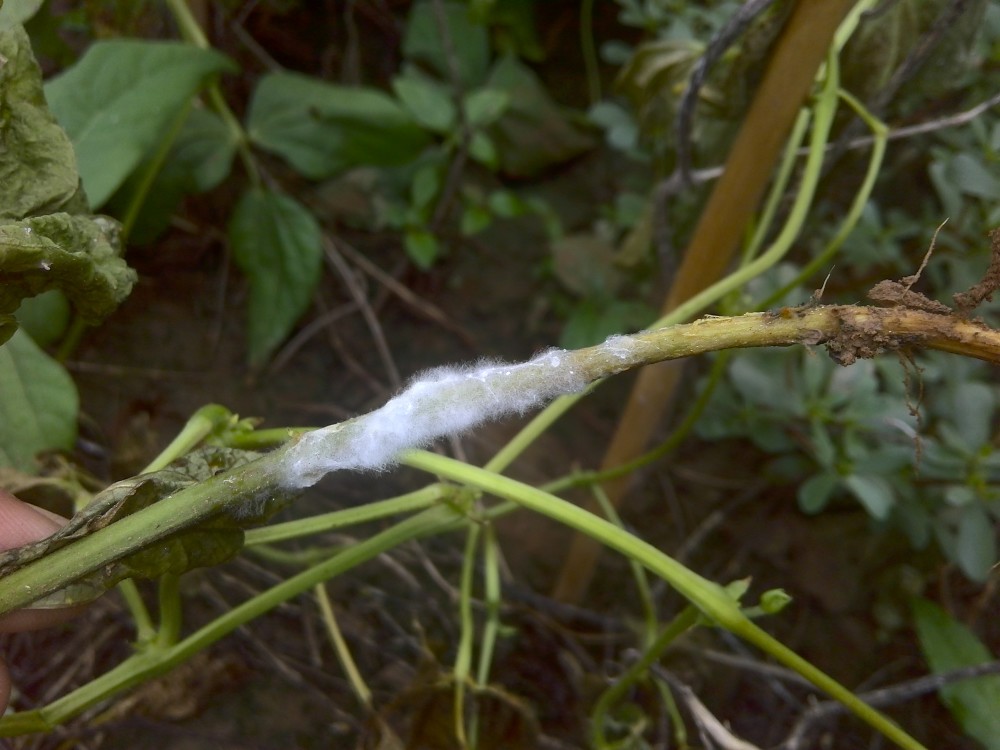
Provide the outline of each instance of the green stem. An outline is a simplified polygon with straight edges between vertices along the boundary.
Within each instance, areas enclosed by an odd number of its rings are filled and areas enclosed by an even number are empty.
[[[183,609],[179,586],[180,578],[177,574],[165,574],[158,580],[158,588],[159,614],[160,619],[156,640],[157,647],[163,648],[168,647],[176,643],[181,633],[183,618]]]
[[[475,626],[472,610],[473,584],[477,549],[481,531],[480,525],[473,523],[468,526],[459,591],[459,618],[460,630],[454,666],[454,722],[456,738],[460,748],[470,747],[469,738],[473,739],[473,748],[476,740],[474,731],[467,733],[465,723],[465,697],[471,671]],[[475,725],[469,728],[475,730]]]
[[[326,589],[325,583],[320,583],[313,587],[320,609],[322,618],[326,626],[339,661],[359,701],[368,709],[372,709],[372,692],[365,682],[338,625],[333,606]]]
[[[761,303],[761,307],[768,308],[783,298],[790,291],[828,265],[830,261],[856,226],[873,191],[883,162],[888,136],[888,127],[869,112],[860,101],[846,91],[841,91],[840,96],[849,104],[868,126],[873,136],[872,150],[865,175],[848,211],[834,236],[817,256],[811,260],[791,282],[775,292]]]
[[[423,510],[454,495],[454,488],[437,482],[411,493],[385,500],[367,503],[357,507],[348,508],[306,518],[249,530],[245,532],[244,547],[271,544],[377,520],[391,516]]]
[[[42,708],[7,716],[0,720],[0,736],[11,736],[33,732],[47,731],[114,695],[167,672],[228,634],[284,602],[309,590],[321,582],[328,580],[407,542],[429,535],[448,532],[463,526],[468,520],[446,504],[421,512],[341,552],[323,563],[292,577],[229,611],[172,647],[141,652],[82,687]],[[510,506],[497,511],[510,511]]]
[[[582,0],[580,14],[580,41],[585,73],[591,106],[595,104],[601,100],[601,87],[596,49],[594,41],[593,20],[593,14],[594,0]]]
[[[164,136],[159,140],[151,159],[146,162],[138,180],[135,184],[129,196],[129,201],[121,221],[121,241],[124,247],[149,193],[187,119],[193,102],[189,100],[178,110]]]
[[[882,714],[856,697],[853,693],[778,641],[752,622],[741,610],[738,604],[721,586],[698,575],[649,544],[585,510],[526,484],[464,464],[456,460],[423,451],[407,451],[400,457],[406,465],[474,487],[532,510],[593,538],[605,546],[636,560],[662,578],[711,620],[766,652],[839,702],[869,725],[906,750],[926,750],[919,742]]]
[[[493,525],[486,523],[483,552],[483,566],[484,594],[486,609],[486,618],[481,639],[479,662],[476,679],[479,686],[488,685],[493,654],[499,633],[500,619],[500,606],[502,601],[498,543]]]
[[[591,734],[593,746],[602,750],[606,750],[609,746],[605,733],[605,719],[612,707],[621,701],[627,691],[648,672],[649,668],[661,657],[664,652],[678,637],[697,624],[700,612],[694,607],[689,605],[668,624],[645,652],[641,659],[637,661],[606,690],[602,694],[595,705],[591,715]]]
[[[213,81],[207,85],[205,92],[208,105],[221,119],[231,134],[252,187],[259,188],[262,182],[258,166],[250,147],[248,135],[228,105],[217,82]],[[203,49],[210,49],[211,46],[203,31],[192,14],[185,0],[166,0],[167,5],[175,19],[182,37],[191,44]]]

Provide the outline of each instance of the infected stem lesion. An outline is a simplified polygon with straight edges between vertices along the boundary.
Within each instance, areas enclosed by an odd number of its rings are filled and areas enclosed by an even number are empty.
[[[825,344],[831,357],[840,364],[848,365],[859,359],[907,348],[937,349],[1000,364],[1000,332],[979,321],[970,320],[957,313],[944,314],[903,306],[885,308],[868,306],[807,304],[799,307],[786,307],[776,311],[749,313],[736,317],[707,317],[691,323],[611,339],[603,344],[569,354],[592,380],[646,364],[732,348]]]
[[[435,410],[433,424],[422,426],[413,445],[400,441],[378,466],[394,462],[395,453],[511,412],[519,412],[564,393],[579,391],[589,383],[643,365],[731,348],[825,344],[831,356],[843,366],[890,351],[914,348],[936,349],[1000,364],[1000,332],[957,312],[943,314],[905,306],[885,307],[809,304],[734,317],[707,317],[697,321],[626,336],[614,336],[598,346],[572,351],[550,351],[522,365],[496,366],[457,372],[455,383],[431,382],[431,386],[456,386],[431,393]],[[307,486],[334,469],[372,469],[371,461],[330,462],[330,452],[358,453],[358,435],[387,415],[400,420],[419,409],[396,409],[392,406],[421,384],[419,380],[398,398],[376,411],[325,430],[323,444],[303,452],[303,439],[293,440],[262,458],[171,495],[169,503],[158,503],[112,523],[0,579],[0,612],[21,607],[149,544],[199,525],[223,512],[237,517],[245,504],[280,491]],[[469,401],[481,376],[489,396],[482,411],[467,411],[461,419],[446,417],[454,401]],[[492,391],[494,387],[517,391],[508,401]],[[415,434],[401,423],[393,425],[401,436]],[[420,396],[411,406],[426,406]],[[502,375],[495,385],[490,377]]]

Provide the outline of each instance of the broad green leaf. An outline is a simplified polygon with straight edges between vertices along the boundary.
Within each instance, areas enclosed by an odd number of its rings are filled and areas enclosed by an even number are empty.
[[[419,123],[434,132],[442,134],[447,133],[454,128],[456,119],[456,108],[446,87],[417,73],[409,73],[393,80],[393,89],[399,99]]]
[[[963,507],[961,517],[959,521],[956,548],[957,561],[965,574],[975,581],[984,582],[988,579],[990,571],[997,561],[997,543],[994,523],[981,504],[973,503]]]
[[[77,64],[48,82],[45,89],[52,111],[70,136],[77,154],[80,174],[92,207],[101,206],[154,147],[170,124],[211,75],[236,69],[233,63],[220,53],[183,43],[128,40],[100,41],[91,46]]]
[[[0,348],[0,464],[28,473],[37,473],[35,457],[41,451],[71,449],[75,440],[78,398],[74,383],[64,368],[37,347],[25,333],[18,332]]]
[[[84,320],[96,322],[107,316],[131,291],[137,275],[121,259],[117,235],[118,223],[104,217],[73,216],[65,213],[58,213],[0,225],[0,313],[14,313],[22,299],[53,289],[61,289]]]
[[[534,72],[515,58],[509,56],[500,60],[492,69],[487,84],[487,89],[505,92],[509,97],[509,104],[500,119],[490,127],[488,131],[499,152],[500,169],[506,174],[517,177],[533,177],[548,167],[568,160],[594,147],[596,141],[590,133],[576,126],[553,100]]]
[[[462,2],[447,1],[441,4],[444,11],[439,18],[434,1],[422,0],[414,4],[406,25],[406,32],[403,42],[403,54],[407,59],[426,65],[444,80],[451,80],[453,75],[457,75],[462,86],[467,89],[479,84],[486,75],[490,57],[489,34],[485,26],[471,19],[468,6]],[[450,63],[450,58],[454,58],[454,71]]]
[[[937,605],[922,599],[915,599],[912,604],[917,634],[927,662],[934,673],[942,673],[991,661],[997,658],[968,628],[953,619]],[[939,696],[967,735],[976,739],[990,750],[1000,750],[1000,676],[990,675],[945,686],[939,690]]]
[[[430,136],[398,102],[380,90],[370,88],[337,86],[300,74],[281,72],[265,75],[257,85],[249,109],[247,131],[254,143],[283,157],[301,174],[312,179],[325,179],[356,166],[398,166],[413,161],[430,141]]]
[[[308,307],[320,275],[322,252],[320,227],[310,212],[293,198],[265,189],[251,189],[243,195],[232,215],[229,226],[229,236],[236,262],[250,280],[248,343],[250,363],[255,365],[261,364],[281,342]]]
[[[29,38],[21,27],[0,30],[0,53],[5,61],[0,68],[0,141],[3,145],[0,155],[0,223],[22,219],[28,216],[64,211],[81,212],[88,208],[79,191],[79,180],[72,144],[47,107],[42,88],[41,72],[32,54]]]
[[[219,116],[207,109],[199,107],[191,110],[173,145],[164,168],[165,173],[179,172],[189,177],[189,183],[184,187],[194,192],[204,192],[218,186],[230,173],[234,156],[238,145],[239,134],[230,129]]]

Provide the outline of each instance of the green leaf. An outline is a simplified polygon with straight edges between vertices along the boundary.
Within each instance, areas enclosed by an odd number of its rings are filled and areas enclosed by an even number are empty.
[[[995,423],[993,417],[997,401],[995,389],[982,382],[968,380],[956,384],[942,394],[944,411],[956,428],[954,434],[970,452],[977,450],[991,439],[995,428]]]
[[[566,323],[560,339],[561,346],[574,349],[592,345],[603,341],[610,335],[643,328],[655,319],[655,312],[642,303],[621,300],[599,301],[595,298],[584,298],[574,309]]]
[[[166,230],[180,200],[186,195],[208,191],[220,184],[230,173],[239,137],[215,114],[204,108],[196,108],[191,110],[179,132],[162,167],[157,173],[134,223],[129,238],[132,243],[141,244],[151,242]],[[136,189],[145,177],[142,166],[118,189],[107,205],[107,210],[116,215],[124,215],[131,203]]]
[[[80,174],[92,206],[102,205],[156,144],[180,110],[203,85],[207,76],[226,71],[236,71],[235,65],[220,53],[181,43],[128,40],[110,40],[93,44],[77,64],[47,83],[45,91],[52,111],[70,136],[77,154]]]
[[[435,236],[427,230],[416,228],[412,228],[406,231],[404,243],[407,254],[414,263],[423,270],[429,270],[440,253],[440,246]]]
[[[469,154],[473,160],[481,164],[494,171],[500,167],[499,154],[494,143],[486,133],[482,131],[477,131],[472,134],[469,144]]]
[[[62,289],[84,321],[97,322],[108,315],[131,291],[137,275],[119,258],[118,223],[104,217],[72,216],[63,212],[0,225],[0,313],[14,313],[22,299],[53,289]]]
[[[47,346],[63,335],[70,321],[70,309],[66,297],[58,290],[53,289],[37,296],[24,299],[17,311],[16,316],[19,325],[39,346]]]
[[[975,581],[984,582],[988,579],[990,571],[997,561],[997,547],[994,523],[981,504],[973,503],[963,507],[958,526],[956,549],[957,562],[967,576]]]
[[[1000,180],[997,176],[995,170],[990,170],[977,158],[968,153],[963,152],[956,155],[947,166],[946,176],[964,193],[989,200],[995,200],[1000,199]]]
[[[252,189],[244,194],[233,213],[229,226],[229,236],[236,262],[250,280],[249,321],[248,332],[249,359],[252,365],[261,364],[281,342],[308,307],[320,275],[322,257],[321,230],[315,219],[307,209],[291,197],[264,189]]]
[[[729,377],[735,389],[748,403],[784,414],[792,413],[797,396],[788,385],[784,362],[779,356],[770,356],[771,353],[762,353],[756,356],[745,356],[735,357],[729,368]]]
[[[0,348],[0,401],[0,463],[27,473],[37,473],[35,455],[42,451],[71,449],[75,440],[78,398],[74,383],[64,368],[37,347],[25,333],[18,332]]]
[[[510,94],[505,91],[484,88],[473,92],[463,101],[463,105],[466,119],[470,127],[476,128],[493,124],[506,110],[510,102]]]
[[[518,177],[533,177],[548,167],[569,160],[594,147],[596,142],[590,133],[574,125],[550,96],[536,74],[515,58],[507,56],[493,66],[486,88],[504,92],[509,96],[509,105],[501,118],[488,130],[500,154],[500,168],[506,174]]]
[[[916,628],[922,650],[932,671],[938,674],[991,661],[996,658],[970,630],[953,619],[937,605],[922,599],[915,599],[912,604]],[[1000,676],[990,675],[945,686],[939,690],[939,696],[967,735],[976,739],[990,750],[1000,750],[1000,686]]]
[[[437,133],[447,133],[454,127],[456,119],[456,109],[447,90],[444,86],[416,73],[408,73],[393,80],[393,89],[399,99],[420,124]]]
[[[414,175],[410,191],[411,204],[417,211],[429,213],[429,209],[432,203],[437,196],[441,186],[440,170],[438,165],[433,163],[422,166]]]
[[[424,64],[444,80],[451,80],[452,75],[457,75],[463,88],[467,89],[480,83],[486,74],[490,55],[488,31],[484,25],[475,22],[470,18],[469,9],[464,3],[450,1],[442,3],[443,10],[442,17],[438,18],[434,2],[423,0],[414,4],[406,25],[406,32],[403,42],[403,54],[407,59]],[[454,57],[454,72],[449,63],[450,57]],[[448,38],[448,45],[444,42],[446,33]]]
[[[865,508],[871,516],[879,520],[885,520],[894,505],[894,497],[891,485],[883,477],[855,474],[842,478],[846,487]]]
[[[468,205],[463,211],[460,223],[460,231],[465,236],[471,236],[489,227],[492,222],[493,217],[489,210],[482,206],[476,205]]]
[[[840,485],[841,477],[833,472],[824,472],[812,476],[800,485],[797,494],[798,505],[804,513],[813,514],[818,513],[826,507],[838,486]]]
[[[79,180],[72,144],[47,107],[42,87],[41,72],[32,54],[29,38],[21,27],[0,30],[0,53],[5,61],[0,70],[0,141],[4,145],[0,157],[0,223],[29,216],[63,211],[83,212],[87,207],[79,191]]]
[[[413,161],[430,141],[430,136],[398,102],[378,89],[332,85],[301,74],[281,72],[268,74],[259,83],[251,100],[247,126],[249,137],[258,145],[281,156],[303,175],[312,179],[324,179],[356,166],[398,166]]]

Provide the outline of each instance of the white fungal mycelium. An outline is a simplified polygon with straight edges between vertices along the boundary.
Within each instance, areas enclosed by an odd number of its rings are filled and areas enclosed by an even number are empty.
[[[552,349],[524,363],[513,364],[484,360],[472,366],[437,368],[418,375],[405,389],[379,409],[352,420],[305,434],[288,452],[283,485],[293,489],[312,485],[327,473],[343,469],[380,470],[390,465],[401,451],[426,445],[437,438],[462,432],[478,424],[510,414],[521,413],[561,395],[577,392],[587,386],[587,380],[570,365],[567,351]]]

